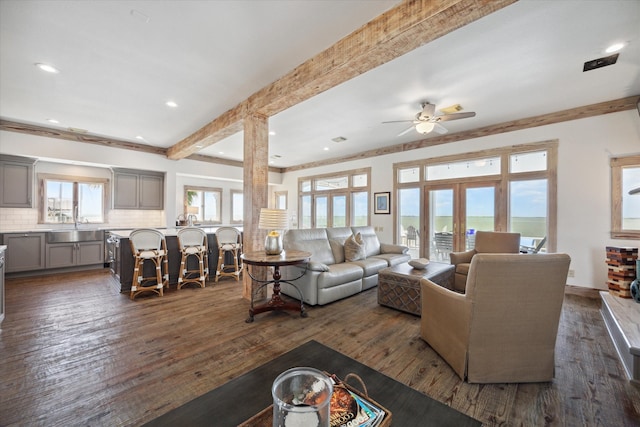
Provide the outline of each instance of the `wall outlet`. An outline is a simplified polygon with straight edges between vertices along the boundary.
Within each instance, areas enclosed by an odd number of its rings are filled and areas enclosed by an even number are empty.
[[[568,277],[575,277],[575,271],[573,269],[569,269],[568,272]]]

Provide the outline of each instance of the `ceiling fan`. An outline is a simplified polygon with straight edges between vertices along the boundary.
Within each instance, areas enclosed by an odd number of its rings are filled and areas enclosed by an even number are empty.
[[[402,136],[414,128],[418,133],[427,134],[433,131],[440,134],[444,134],[448,130],[439,123],[441,122],[455,120],[473,117],[477,114],[474,112],[466,112],[460,113],[448,111],[459,111],[463,109],[459,104],[439,110],[445,114],[435,115],[436,105],[428,102],[423,102],[421,111],[416,114],[416,118],[412,120],[402,120],[381,122],[384,124],[390,123],[413,122],[412,126],[399,133],[398,136]]]

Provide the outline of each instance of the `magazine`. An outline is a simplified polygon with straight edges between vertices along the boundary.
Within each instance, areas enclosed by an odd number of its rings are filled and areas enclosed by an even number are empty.
[[[363,396],[351,390],[335,375],[329,375],[333,383],[333,393],[330,405],[330,427],[372,427],[379,426],[385,415],[385,411]]]

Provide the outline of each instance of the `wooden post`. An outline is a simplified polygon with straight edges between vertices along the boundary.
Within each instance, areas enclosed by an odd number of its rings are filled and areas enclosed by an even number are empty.
[[[258,228],[260,209],[268,206],[268,116],[255,113],[246,116],[244,120],[244,143],[243,202],[243,251],[248,252],[264,250],[265,231]],[[243,297],[250,300],[254,286],[248,274],[243,274]],[[256,268],[252,268],[252,274],[256,277],[265,279],[267,274],[266,268],[261,268],[261,272]],[[266,298],[266,288],[260,294],[253,297],[258,300]]]

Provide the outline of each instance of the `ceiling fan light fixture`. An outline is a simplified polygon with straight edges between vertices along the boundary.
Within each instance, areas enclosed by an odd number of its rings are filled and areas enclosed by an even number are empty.
[[[436,124],[429,122],[425,122],[421,123],[418,123],[415,128],[417,132],[423,134],[427,134],[431,132],[434,128]]]

